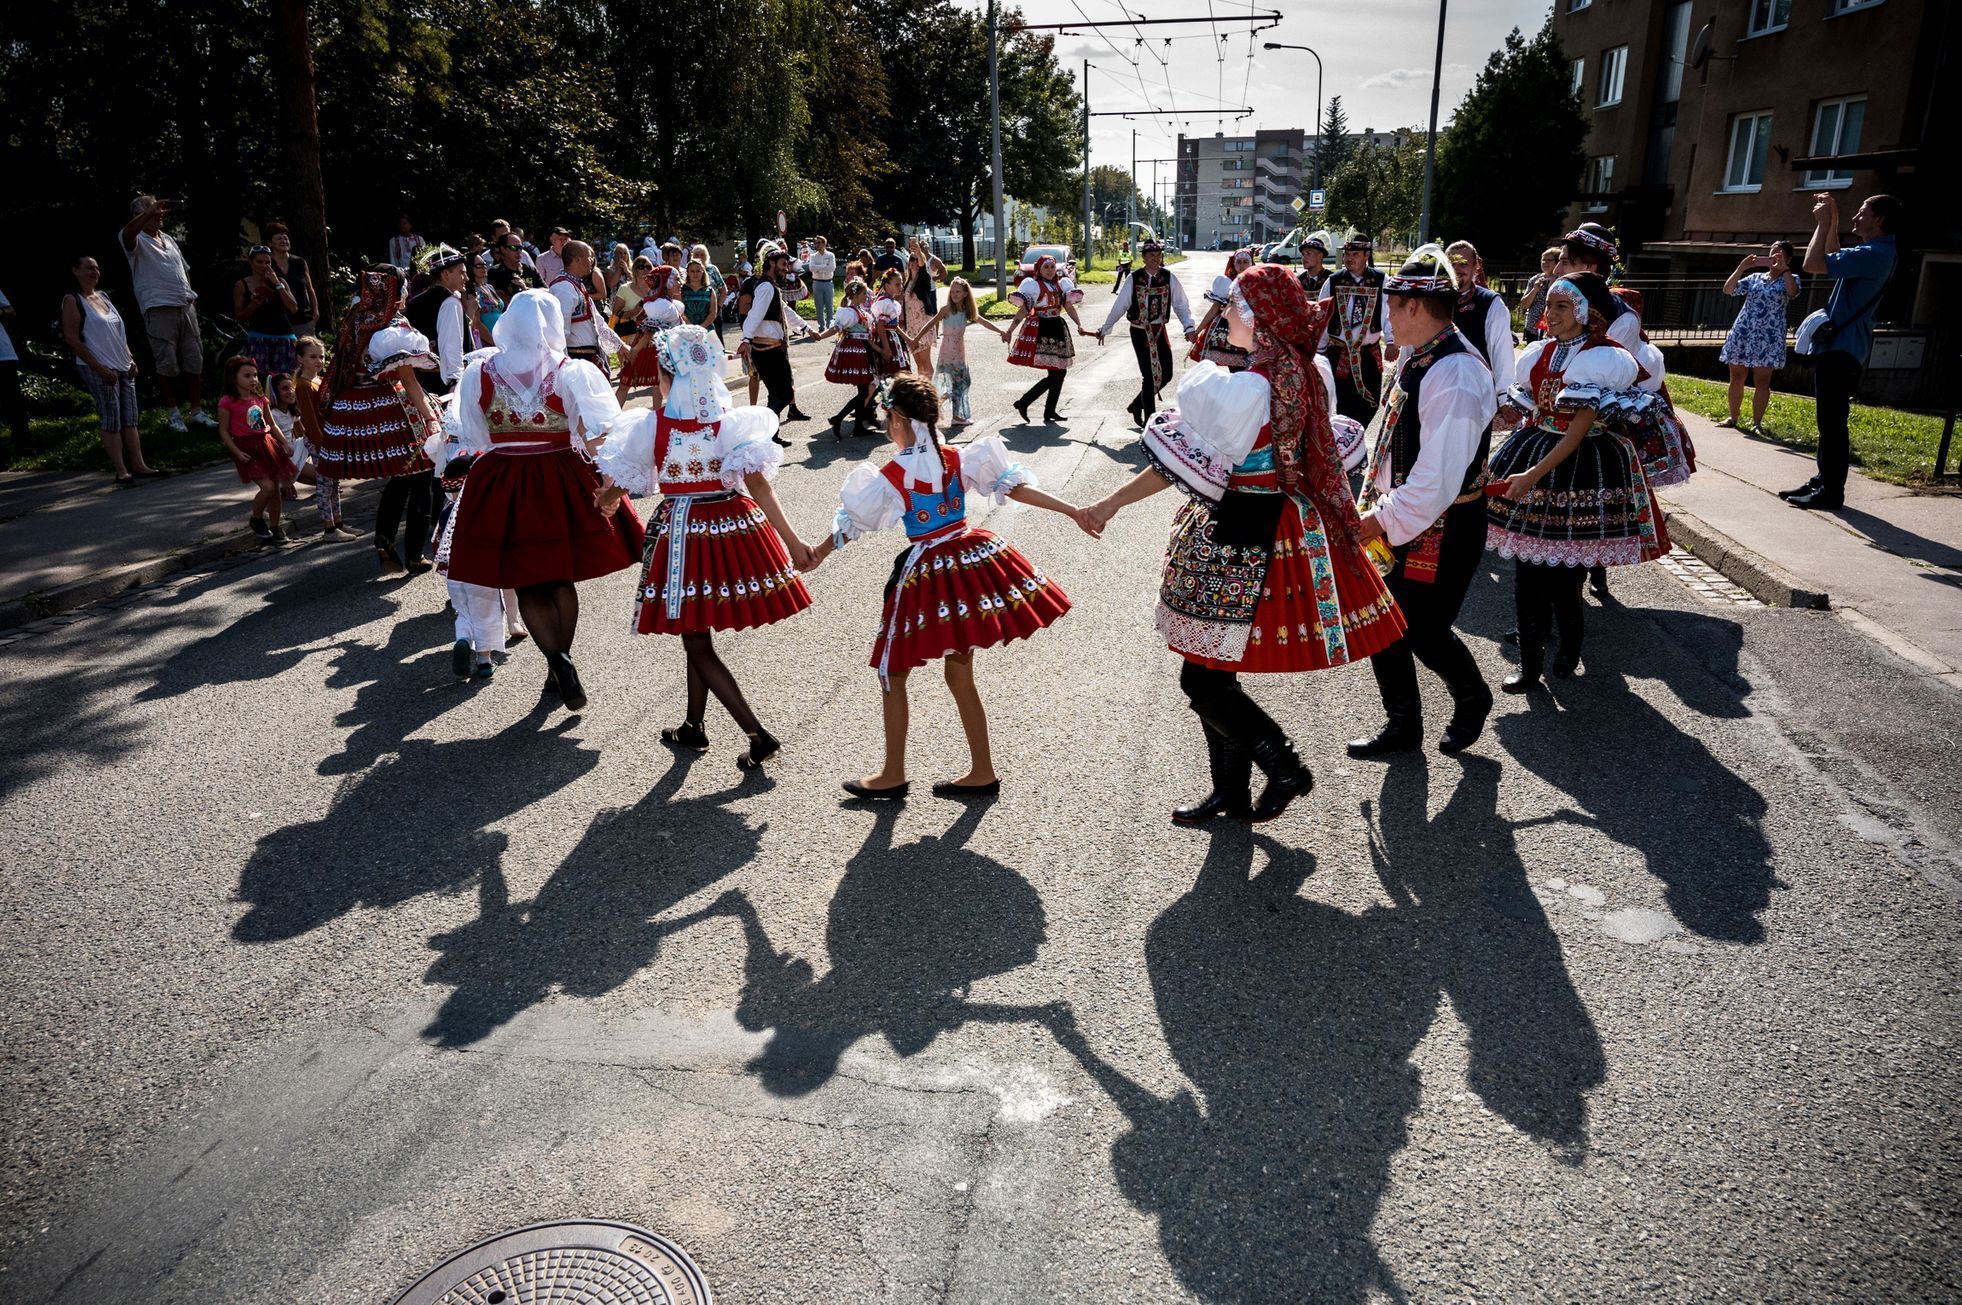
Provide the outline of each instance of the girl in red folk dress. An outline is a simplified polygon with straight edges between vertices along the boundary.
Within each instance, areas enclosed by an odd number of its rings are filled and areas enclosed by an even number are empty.
[[[529,289],[515,296],[493,329],[497,351],[468,363],[457,388],[458,445],[482,455],[471,469],[454,510],[448,577],[490,589],[515,589],[523,622],[550,666],[547,691],[557,691],[570,711],[582,710],[588,700],[569,656],[578,621],[577,582],[633,566],[644,542],[641,524],[629,505],[608,518],[595,503],[602,486],[590,450],[621,413],[603,374],[590,362],[567,359],[562,310],[551,294]]]
[[[337,482],[386,479],[377,504],[375,547],[382,572],[389,575],[430,570],[424,556],[435,512],[435,479],[424,445],[442,426],[416,376],[416,369],[437,370],[428,339],[401,316],[401,273],[386,264],[362,275],[353,307],[343,320],[324,388],[326,398],[315,462],[320,476]],[[403,551],[397,554],[394,539],[398,522],[404,524]]]
[[[865,420],[877,379],[869,344],[872,327],[868,287],[862,279],[853,278],[847,284],[843,306],[835,314],[831,325],[813,337],[816,342],[832,335],[839,337],[823,374],[828,382],[855,387],[855,396],[829,421],[834,439],[842,440],[844,423],[849,418],[853,420],[853,435],[863,435]]]
[[[1181,378],[1177,404],[1154,416],[1141,438],[1150,466],[1089,511],[1100,528],[1122,507],[1175,485],[1189,496],[1176,515],[1165,559],[1156,623],[1171,650],[1184,657],[1180,683],[1206,733],[1213,788],[1205,799],[1171,813],[1175,824],[1198,825],[1226,815],[1259,823],[1277,817],[1314,783],[1285,732],[1239,685],[1236,674],[1308,671],[1360,662],[1394,643],[1404,633],[1404,620],[1363,546],[1360,524],[1332,430],[1328,395],[1312,359],[1331,310],[1328,300],[1312,305],[1287,266],[1263,263],[1238,276],[1225,314],[1235,347],[1249,351],[1251,366],[1238,374],[1212,362],[1199,363]],[[1256,802],[1250,792],[1251,771],[1257,763],[1269,781]]]
[[[641,295],[633,311],[634,333],[622,366],[617,392],[618,401],[625,404],[634,389],[649,387],[654,388],[656,406],[664,401],[663,378],[654,344],[660,332],[677,325],[682,319],[681,305],[674,297],[676,282],[676,270],[665,264],[657,264],[648,271],[640,287]]]
[[[733,408],[721,377],[726,356],[721,343],[703,327],[682,324],[662,333],[654,345],[671,380],[664,408],[623,414],[598,458],[607,481],[597,503],[611,516],[627,493],[661,492],[663,499],[651,520],[642,578],[637,593],[637,633],[679,635],[687,658],[688,710],[682,725],[662,730],[662,741],[701,752],[710,747],[704,724],[707,696],[712,691],[750,740],[737,766],[751,770],[778,752],[781,745],[760,723],[712,643],[712,631],[754,628],[780,621],[810,606],[811,596],[797,573],[811,552],[789,525],[770,484],[781,463],[777,415],[765,406]]]
[[[1062,386],[1075,354],[1073,339],[1062,319],[1066,313],[1077,334],[1094,334],[1083,329],[1075,305],[1082,299],[1071,278],[1059,276],[1055,258],[1044,254],[1012,294],[1018,308],[1005,333],[1010,341],[1010,364],[1044,371],[1043,377],[1014,404],[1024,424],[1029,423],[1028,407],[1039,397],[1044,398],[1044,421],[1052,424],[1062,416],[1057,409]]]
[[[875,296],[870,306],[871,331],[867,342],[874,370],[880,378],[904,373],[910,367],[911,357],[903,338],[901,324],[903,316],[901,274],[895,269],[887,271],[881,281],[880,293]]]
[[[929,380],[909,373],[890,382],[886,423],[897,452],[887,465],[862,464],[850,473],[841,488],[832,537],[814,550],[813,566],[854,538],[903,524],[910,545],[895,561],[871,658],[881,680],[885,741],[884,766],[874,775],[842,785],[854,798],[903,801],[909,790],[905,769],[908,673],[941,657],[972,757],[968,773],[956,780],[933,784],[936,797],[994,796],[1001,785],[992,765],[985,712],[974,684],[973,652],[1028,636],[1052,624],[1070,609],[1065,593],[993,532],[966,524],[964,503],[970,493],[1014,500],[1069,516],[1095,536],[1084,511],[1038,490],[1027,468],[1011,462],[999,437],[984,437],[959,450],[942,445],[938,431],[940,398]]]

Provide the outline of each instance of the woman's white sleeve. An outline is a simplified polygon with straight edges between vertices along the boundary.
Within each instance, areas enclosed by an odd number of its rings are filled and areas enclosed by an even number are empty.
[[[1217,503],[1233,470],[1250,453],[1270,415],[1271,388],[1267,379],[1254,372],[1235,373],[1209,361],[1191,367],[1180,381],[1176,404],[1157,413],[1148,423],[1140,440],[1148,459],[1163,476],[1184,491]]]
[[[613,423],[595,457],[599,469],[614,484],[637,496],[652,494],[657,486],[654,464],[654,450],[658,417],[653,409],[634,409],[623,412]]]
[[[838,309],[834,316],[833,325],[841,330],[847,330],[859,325],[860,319],[858,311],[849,306],[845,306]]]
[[[1017,284],[1013,294],[1029,307],[1033,309],[1039,298],[1039,287],[1034,277],[1027,277]]]
[[[900,523],[904,508],[898,493],[874,465],[864,462],[849,473],[840,488],[839,505],[834,516],[833,540],[840,545],[865,535],[893,528]]]
[[[773,481],[782,462],[782,448],[773,441],[780,425],[778,415],[763,405],[749,405],[733,409],[721,419],[717,437],[721,467],[720,476],[723,484],[731,490],[741,491],[749,474],[758,474]]]
[[[1015,488],[1038,487],[1034,474],[1024,464],[1010,460],[1008,450],[999,436],[990,435],[975,440],[960,450],[963,481],[970,492],[989,495],[998,507]]]
[[[603,373],[593,364],[582,359],[572,359],[561,366],[555,378],[555,391],[568,408],[568,416],[576,412],[582,433],[587,440],[596,440],[605,435],[623,413]]]

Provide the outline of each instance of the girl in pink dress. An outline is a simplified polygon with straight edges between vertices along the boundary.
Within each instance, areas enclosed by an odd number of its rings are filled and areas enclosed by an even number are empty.
[[[950,284],[945,302],[926,326],[927,330],[940,328],[940,352],[933,374],[936,387],[950,403],[954,418],[949,427],[950,434],[973,421],[970,397],[972,379],[965,348],[965,330],[971,324],[977,324],[1001,337],[1005,332],[983,317],[975,301],[971,286],[964,278],[956,277]],[[908,340],[909,346],[918,349],[922,335]]]

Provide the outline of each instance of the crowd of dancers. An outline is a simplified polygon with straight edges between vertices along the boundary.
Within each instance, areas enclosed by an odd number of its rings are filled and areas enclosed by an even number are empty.
[[[1178,823],[1274,819],[1314,783],[1290,736],[1245,690],[1239,675],[1302,672],[1370,660],[1386,714],[1381,730],[1347,747],[1364,758],[1423,746],[1418,661],[1442,678],[1453,704],[1437,747],[1459,752],[1479,739],[1495,699],[1454,623],[1487,548],[1514,560],[1519,667],[1501,687],[1516,694],[1579,670],[1585,631],[1581,586],[1589,569],[1643,564],[1669,548],[1653,489],[1689,476],[1693,453],[1663,389],[1661,354],[1641,337],[1639,311],[1607,279],[1618,255],[1610,232],[1589,225],[1570,232],[1524,348],[1468,245],[1428,246],[1392,274],[1373,268],[1367,242],[1348,241],[1341,272],[1233,260],[1198,322],[1152,241],[1095,332],[1081,324],[1076,286],[1046,258],[1019,281],[1004,336],[1011,362],[1043,373],[1014,404],[1025,419],[1038,398],[1051,420],[1080,336],[1129,327],[1141,381],[1130,408],[1148,465],[1099,503],[1071,504],[1045,492],[996,435],[953,446],[947,434],[973,419],[968,393],[918,354],[925,332],[990,328],[962,281],[908,324],[903,275],[851,280],[824,337],[836,338],[825,375],[854,389],[832,432],[882,430],[891,456],[857,465],[842,481],[833,520],[808,536],[796,530],[773,491],[790,412],[787,250],[764,247],[737,354],[751,361],[770,402],[737,407],[723,378],[730,355],[711,328],[645,309],[620,383],[579,335],[581,303],[549,288],[519,291],[502,310],[487,346],[466,351],[458,321],[462,255],[439,247],[424,265],[429,286],[404,302],[403,276],[385,265],[365,272],[327,372],[301,386],[306,432],[323,479],[383,479],[376,548],[383,566],[420,570],[430,528],[456,617],[453,669],[462,678],[490,678],[493,654],[528,636],[546,660],[546,691],[575,712],[588,704],[574,659],[580,582],[636,567],[635,631],[679,637],[688,672],[685,714],[661,736],[676,748],[707,750],[710,694],[745,735],[738,765],[757,768],[780,750],[717,649],[714,638],[792,618],[814,602],[806,577],[840,547],[896,527],[906,538],[885,585],[869,661],[879,684],[886,743],[881,767],[843,786],[860,801],[905,799],[910,672],[941,661],[971,754],[967,772],[933,786],[944,797],[990,796],[1000,789],[972,661],[977,652],[1036,634],[1071,610],[1063,588],[1006,541],[967,520],[970,502],[1011,499],[1066,516],[1095,538],[1123,508],[1171,487],[1183,493],[1164,555],[1156,619],[1209,750],[1211,791],[1171,813]],[[1193,348],[1172,404],[1159,406],[1174,369],[1168,326],[1176,316]],[[656,393],[652,408],[622,408],[627,384],[643,377]],[[393,551],[395,522],[407,516],[407,562]]]

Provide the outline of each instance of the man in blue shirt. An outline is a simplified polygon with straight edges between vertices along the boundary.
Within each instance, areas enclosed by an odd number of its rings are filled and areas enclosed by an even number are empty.
[[[1848,425],[1851,403],[1871,348],[1875,318],[1880,296],[1896,265],[1896,229],[1903,207],[1895,197],[1883,194],[1867,197],[1850,222],[1860,243],[1844,250],[1838,246],[1839,218],[1836,201],[1830,193],[1820,193],[1814,203],[1815,230],[1808,244],[1803,265],[1807,274],[1828,276],[1835,282],[1827,304],[1827,320],[1835,332],[1827,349],[1814,355],[1818,473],[1806,485],[1780,495],[1796,507],[1828,510],[1842,508],[1851,455]]]

